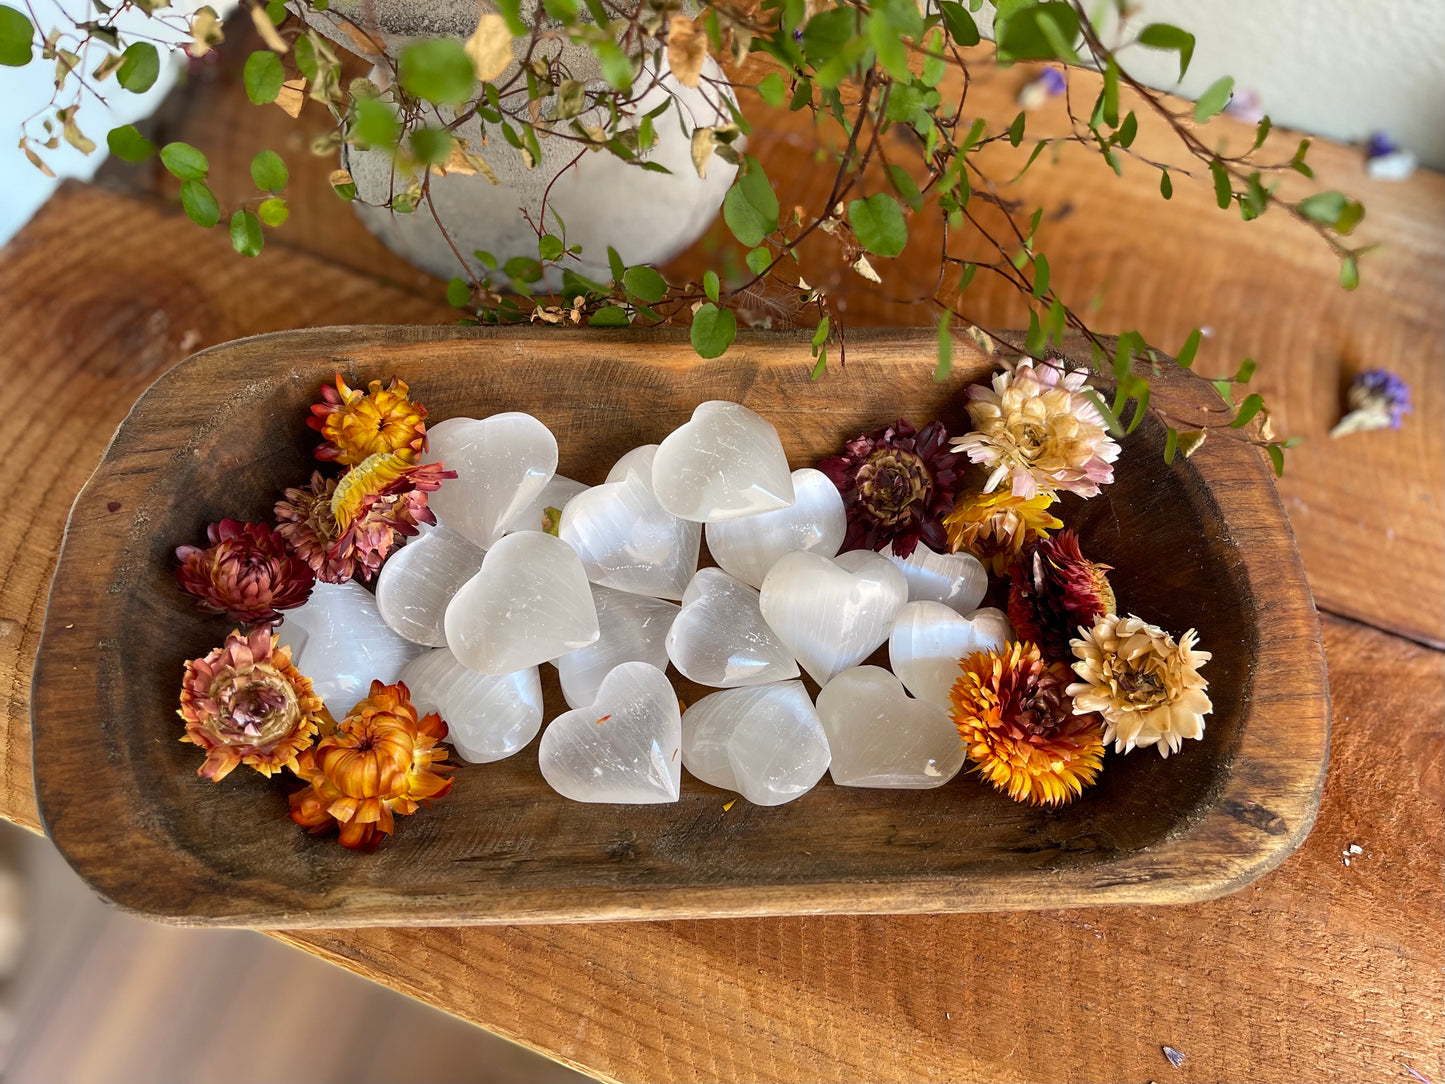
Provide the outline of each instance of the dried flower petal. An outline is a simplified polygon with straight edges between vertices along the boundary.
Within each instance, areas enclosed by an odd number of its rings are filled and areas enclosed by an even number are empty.
[[[1080,550],[1076,531],[1064,530],[1054,538],[1030,542],[1010,570],[1009,619],[1020,638],[1037,643],[1050,661],[1072,661],[1070,643],[1082,627],[1089,628],[1100,614],[1115,612],[1115,598],[1105,574],[1111,567],[1086,560]]]
[[[309,785],[290,797],[292,820],[317,835],[335,828],[344,847],[366,851],[375,850],[394,829],[394,816],[413,814],[421,803],[444,796],[452,787],[446,749],[437,744],[447,736],[447,726],[435,712],[419,719],[406,684],[373,681],[368,695],[327,735],[298,758],[297,774]]]
[[[355,558],[338,553],[337,547],[341,534],[332,510],[332,500],[338,482],[313,471],[310,485],[303,488],[287,488],[274,508],[277,529],[297,555],[309,565],[318,580],[328,583],[342,583],[351,579],[357,570]]]
[[[1383,369],[1372,369],[1360,373],[1354,378],[1347,392],[1347,402],[1350,409],[1329,433],[1332,438],[1353,433],[1387,428],[1398,429],[1402,427],[1404,415],[1412,412],[1409,386],[1397,375]]]
[[[325,714],[321,698],[313,694],[312,682],[293,667],[290,652],[268,628],[258,628],[247,636],[232,630],[223,646],[186,663],[178,713],[186,721],[186,734],[180,739],[205,749],[207,757],[197,774],[217,782],[242,763],[268,776],[283,767],[297,768],[297,754],[309,747]]]
[[[1117,753],[1155,744],[1162,758],[1180,750],[1184,738],[1201,739],[1205,728],[1204,717],[1213,707],[1205,692],[1209,684],[1197,671],[1212,655],[1194,649],[1197,634],[1192,628],[1176,643],[1171,635],[1133,615],[1103,614],[1086,634],[1072,641],[1073,669],[1081,680],[1068,687],[1076,713],[1102,713],[1106,723],[1105,742],[1113,742]]]
[[[385,387],[380,380],[371,381],[366,392],[348,386],[337,372],[334,386],[321,386],[322,402],[311,407],[312,416],[306,423],[322,434],[326,441],[314,453],[318,459],[354,465],[377,453],[395,453],[407,462],[415,462],[424,448],[426,408],[410,399],[408,384],[395,377]]]
[[[444,480],[457,478],[457,472],[446,470],[441,463],[409,464],[393,453],[379,453],[368,458],[345,474],[332,493],[331,510],[340,534],[331,551],[334,558],[352,561],[365,580],[374,575],[400,538],[417,535],[421,523],[435,524],[435,516],[428,506],[427,493],[438,490]]]
[[[248,524],[227,518],[208,527],[209,548],[182,545],[175,552],[180,564],[174,572],[179,587],[196,597],[199,608],[207,612],[228,614],[234,620],[250,623],[271,623],[281,619],[281,610],[297,607],[309,598],[315,579],[307,563],[289,550],[283,535],[263,524]]]
[[[1013,641],[1000,650],[979,652],[960,661],[961,676],[951,689],[952,715],[971,759],[987,781],[1015,801],[1039,805],[1062,805],[1071,801],[1098,777],[1104,752],[1103,721],[1097,714],[1075,714],[1065,689],[1070,674],[1066,665],[1045,663],[1036,644]]]
[[[1025,545],[1034,539],[1047,537],[1049,531],[1063,528],[1063,522],[1047,511],[1054,501],[1051,495],[1042,493],[1027,499],[1018,497],[1007,490],[988,494],[967,493],[960,496],[954,510],[943,518],[950,552],[966,551],[973,554],[996,575],[1004,573],[1018,558]]]
[[[952,506],[957,478],[958,453],[947,451],[947,429],[939,422],[931,422],[918,431],[901,419],[894,424],[847,441],[843,453],[823,459],[817,467],[832,480],[843,496],[847,517],[847,529],[842,550],[864,549],[881,550],[891,543],[895,556],[909,557],[920,541],[940,551],[947,541],[942,519]]]
[[[1072,492],[1085,498],[1099,494],[1101,485],[1113,482],[1113,464],[1121,449],[1108,435],[1101,414],[1084,391],[1087,386],[1084,370],[1062,371],[1057,364],[1023,360],[1012,370],[995,374],[991,388],[980,385],[970,386],[968,408],[975,430],[953,440],[953,445],[991,473],[982,490],[992,492],[1008,478],[1013,495],[1028,499],[1039,493]]]

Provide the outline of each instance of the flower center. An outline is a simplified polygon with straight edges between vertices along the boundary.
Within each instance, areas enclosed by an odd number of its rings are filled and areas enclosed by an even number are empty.
[[[1019,444],[1022,450],[1032,458],[1047,445],[1049,437],[1045,428],[1035,423],[1026,423],[1021,426],[1018,436]]]
[[[914,504],[927,504],[932,495],[934,484],[933,477],[923,460],[914,453],[894,448],[883,448],[874,452],[858,470],[857,483],[862,503],[868,515],[876,522],[883,525],[895,524],[912,516]]]
[[[1131,703],[1143,706],[1152,706],[1163,702],[1167,697],[1167,690],[1163,681],[1156,672],[1151,670],[1138,672],[1123,672],[1117,678],[1119,688]]]
[[[239,683],[223,693],[221,698],[225,711],[227,729],[256,742],[278,734],[289,733],[295,708],[294,695],[288,685],[262,679]]]

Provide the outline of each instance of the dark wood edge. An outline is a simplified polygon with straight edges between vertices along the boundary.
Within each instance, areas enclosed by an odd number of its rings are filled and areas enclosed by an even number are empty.
[[[45,762],[48,742],[64,740],[66,708],[47,693],[48,675],[93,662],[94,654],[75,647],[104,637],[95,611],[65,630],[48,607],[31,687],[34,772],[41,820],[62,854],[100,896],[119,908],[172,924],[293,928],[599,921],[812,914],[932,913],[989,910],[1056,908],[1122,904],[1195,902],[1234,892],[1276,867],[1305,840],[1317,814],[1327,764],[1330,721],[1322,636],[1294,538],[1263,455],[1236,441],[1213,440],[1173,469],[1195,471],[1208,486],[1234,535],[1243,572],[1260,609],[1277,628],[1297,630],[1290,637],[1262,638],[1254,672],[1252,718],[1235,753],[1232,774],[1214,806],[1183,832],[1144,851],[1098,866],[886,884],[839,881],[800,885],[617,890],[583,908],[559,906],[549,892],[509,895],[504,907],[461,910],[443,897],[399,901],[383,894],[353,893],[331,910],[287,914],[241,905],[211,883],[206,871],[166,848],[120,790],[116,767],[96,756],[94,796],[128,825],[134,860],[171,868],[193,892],[194,914],[160,915],[131,906],[89,879],[72,841],[52,833]],[[72,507],[52,588],[84,559],[86,580],[107,579],[119,559],[116,546],[85,546],[104,510],[95,497],[139,497],[161,462],[128,471],[118,470],[111,455],[136,439],[149,397],[185,367],[214,364],[241,345],[258,352],[299,338],[328,343],[321,352],[343,359],[350,347],[460,340],[597,342],[595,331],[362,326],[312,329],[251,337],[199,352],[164,374],[138,399]],[[1219,402],[1206,382],[1174,368],[1154,378],[1171,393],[1200,405]],[[932,332],[892,330],[850,333],[852,346],[917,344],[926,357],[933,349]],[[809,340],[805,332],[743,332],[734,350],[798,349]],[[617,345],[686,341],[685,332],[666,330],[609,333]],[[1243,857],[1231,840],[1243,826],[1262,834],[1257,846]],[[1280,756],[1274,738],[1290,733],[1290,755]],[[1262,505],[1243,496],[1267,491],[1271,498]],[[1237,474],[1230,484],[1210,485],[1212,479]]]

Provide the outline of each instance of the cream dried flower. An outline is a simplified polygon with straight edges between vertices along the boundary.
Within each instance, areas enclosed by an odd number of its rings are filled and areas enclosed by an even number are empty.
[[[1068,491],[1083,497],[1097,496],[1101,485],[1113,482],[1113,464],[1121,449],[1107,434],[1103,417],[1085,392],[1086,374],[1081,370],[1065,372],[1054,364],[1024,359],[1012,370],[995,374],[991,388],[975,384],[968,389],[968,411],[975,429],[951,442],[990,473],[983,492],[992,492],[1009,478],[1013,496],[1028,499],[1040,492]]]
[[[1113,742],[1116,753],[1154,745],[1164,758],[1180,749],[1183,739],[1202,739],[1205,726],[1204,717],[1213,707],[1205,692],[1208,683],[1197,669],[1211,658],[1210,653],[1194,650],[1197,634],[1192,628],[1177,642],[1167,633],[1133,615],[1102,614],[1082,637],[1070,641],[1076,659],[1072,667],[1080,679],[1065,690],[1073,698],[1075,714],[1099,712],[1105,719],[1104,743]]]

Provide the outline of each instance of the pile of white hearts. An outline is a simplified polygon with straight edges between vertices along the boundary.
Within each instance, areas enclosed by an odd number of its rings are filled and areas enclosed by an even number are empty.
[[[838,553],[846,527],[843,501],[835,485],[817,469],[790,470],[775,427],[740,404],[713,400],[659,444],[635,448],[615,463],[604,484],[589,488],[557,474],[558,442],[540,421],[522,412],[444,421],[429,429],[427,457],[459,472],[429,500],[439,523],[390,556],[372,593],[357,583],[317,584],[309,602],[288,614],[280,635],[337,718],[362,696],[372,679],[405,681],[420,712],[439,711],[462,758],[476,763],[506,758],[529,744],[543,724],[539,663],[554,663],[569,710],[548,723],[537,753],[544,778],[562,796],[586,802],[651,803],[678,801],[682,770],[763,806],[801,797],[829,770],[836,785],[926,789],[947,783],[963,766],[965,751],[947,710],[959,658],[1004,644],[1011,632],[1001,611],[977,608],[987,588],[987,572],[973,556],[935,554],[922,545],[904,561],[887,550]],[[720,689],[683,710],[665,670],[669,663],[693,682]],[[859,664],[887,641],[893,671]],[[822,687],[815,705],[799,677],[799,665]],[[557,536],[541,529],[548,508],[561,509]],[[718,568],[698,568],[703,531]]]

